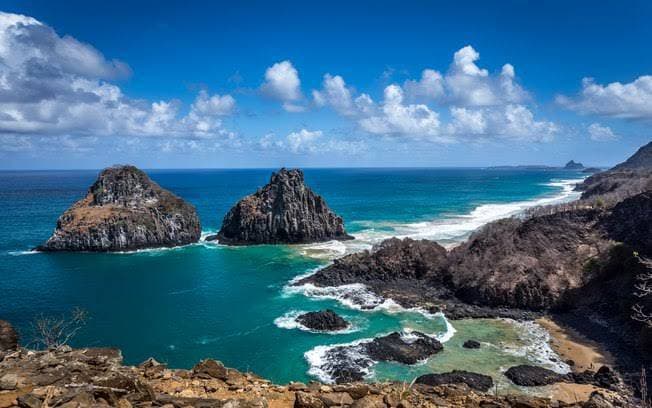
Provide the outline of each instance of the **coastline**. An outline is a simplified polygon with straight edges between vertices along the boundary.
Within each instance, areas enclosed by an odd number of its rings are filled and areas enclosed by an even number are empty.
[[[550,334],[550,346],[557,355],[564,361],[572,361],[571,368],[573,372],[581,372],[585,370],[597,371],[603,365],[613,367],[614,363],[613,357],[602,347],[579,333],[573,329],[558,322],[552,316],[544,316],[534,321]],[[587,400],[594,391],[598,391],[602,393],[612,393],[609,391],[590,384],[558,383],[550,386],[550,398],[568,403],[574,403]]]

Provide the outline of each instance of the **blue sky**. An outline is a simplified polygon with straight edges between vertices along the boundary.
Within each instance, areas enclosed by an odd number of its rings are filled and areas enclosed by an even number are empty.
[[[9,1],[0,6],[0,91],[0,168],[97,168],[126,161],[147,168],[193,167],[362,166],[481,166],[511,164],[560,164],[572,158],[593,165],[610,165],[620,161],[652,137],[652,24],[652,5],[648,2],[466,2],[462,5],[434,1],[368,2],[160,2]]]

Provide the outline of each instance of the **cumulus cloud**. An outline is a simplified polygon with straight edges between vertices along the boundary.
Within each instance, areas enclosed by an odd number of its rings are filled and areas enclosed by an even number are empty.
[[[604,85],[596,83],[593,78],[583,78],[582,83],[582,88],[578,95],[571,97],[561,95],[556,98],[557,102],[570,110],[584,114],[593,114],[601,116],[631,119],[642,119],[647,120],[652,119],[652,75],[641,76],[634,81],[627,83],[615,82]]]
[[[323,88],[321,91],[313,90],[313,98],[316,105],[321,106],[329,105],[335,109],[338,112],[344,115],[355,115],[355,108],[352,96],[352,92],[347,86],[342,77],[338,75],[333,76],[325,73],[323,81]]]
[[[441,97],[444,93],[444,79],[440,72],[430,69],[426,69],[422,71],[421,78],[418,80],[406,80],[403,86],[407,94],[415,98],[434,99]]]
[[[515,69],[511,64],[504,64],[499,74],[493,75],[486,69],[477,65],[480,55],[472,46],[466,46],[456,52],[445,75],[433,69],[425,69],[418,80],[407,80],[402,85],[392,84],[384,89],[382,102],[376,103],[367,93],[356,96],[352,87],[347,86],[343,78],[327,74],[321,90],[312,92],[317,106],[328,106],[343,115],[355,118],[361,129],[370,134],[397,136],[442,143],[471,139],[475,140],[497,138],[514,140],[544,142],[552,140],[559,129],[553,122],[535,119],[534,113],[526,104],[530,99],[529,94],[517,83]],[[436,109],[448,107],[443,112]],[[431,101],[437,108],[430,106]]]
[[[96,49],[69,36],[60,36],[53,29],[30,17],[7,13],[0,13],[0,110],[0,134],[17,138],[49,136],[63,138],[63,145],[67,144],[74,148],[73,137],[117,136],[163,136],[184,138],[201,137],[219,137],[231,134],[222,127],[221,118],[235,110],[235,101],[230,95],[211,95],[204,91],[200,92],[185,117],[179,114],[181,104],[177,101],[156,101],[152,102],[130,98],[123,93],[120,87],[110,81],[129,75],[130,71],[128,65],[120,61],[107,59]]]
[[[423,104],[404,104],[404,98],[403,91],[399,85],[390,85],[384,89],[384,100],[379,115],[374,115],[361,119],[359,123],[364,130],[370,133],[389,135],[410,135],[417,138],[422,138],[440,141],[444,141],[445,137],[440,132],[440,123],[438,114]]]
[[[600,142],[604,142],[616,140],[619,138],[617,134],[614,133],[610,127],[601,125],[598,123],[592,123],[587,129],[591,140]]]
[[[285,110],[289,112],[301,112],[306,108],[296,102],[302,99],[301,84],[298,72],[289,60],[285,60],[274,64],[266,69],[265,76],[265,80],[261,87],[262,92],[269,97],[281,101]]]

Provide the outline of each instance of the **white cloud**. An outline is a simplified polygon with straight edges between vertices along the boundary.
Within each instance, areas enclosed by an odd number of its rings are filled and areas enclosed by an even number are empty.
[[[613,132],[611,128],[607,126],[603,126],[597,123],[592,123],[587,129],[591,140],[601,142],[611,141],[619,139],[618,135]]]
[[[557,102],[569,109],[584,114],[593,114],[601,116],[631,119],[652,119],[652,75],[644,75],[629,83],[614,82],[606,85],[597,84],[592,78],[583,78],[582,83],[582,89],[579,94],[573,97],[557,96]]]
[[[342,77],[338,75],[333,76],[325,73],[321,91],[314,90],[312,91],[314,101],[317,106],[322,106],[329,105],[338,112],[344,115],[353,115],[356,113],[351,91],[347,86]]]
[[[283,108],[289,112],[299,112],[306,109],[297,103],[302,97],[301,88],[301,83],[298,72],[289,60],[285,60],[268,67],[265,73],[265,80],[261,87],[262,92],[269,97],[283,102]]]
[[[469,45],[456,52],[448,72],[444,75],[433,69],[424,69],[419,80],[408,80],[402,85],[393,84],[385,87],[382,103],[375,103],[369,95],[363,94],[356,97],[353,91],[340,76],[325,75],[323,90],[313,92],[316,105],[333,107],[337,112],[349,117],[354,117],[362,130],[371,134],[398,136],[441,143],[447,143],[464,140],[497,138],[511,140],[546,142],[552,140],[559,129],[554,123],[535,119],[534,112],[525,104],[531,97],[516,81],[515,68],[510,64],[503,65],[498,75],[491,75],[488,70],[477,66],[480,54]],[[433,100],[439,107],[448,106],[448,117],[426,103]],[[410,103],[411,99],[425,103]]]
[[[267,151],[274,150],[280,152],[284,152],[288,151],[295,154],[317,154],[329,152],[334,152],[346,155],[356,155],[367,150],[366,144],[360,140],[344,140],[333,138],[326,138],[322,131],[316,130],[312,131],[304,128],[298,131],[289,133],[285,138],[277,138],[274,133],[269,133],[260,138],[257,143],[259,148]]]
[[[91,141],[88,137],[103,136],[161,136],[177,138],[209,137],[226,137],[231,134],[223,128],[220,118],[231,113],[235,105],[234,99],[228,95],[210,95],[204,91],[200,92],[186,116],[179,116],[180,101],[159,101],[151,102],[129,98],[119,87],[109,81],[129,74],[129,67],[121,61],[108,60],[96,49],[69,36],[59,36],[53,29],[30,17],[0,12],[0,87],[0,134],[26,138],[49,136],[63,140],[62,146],[79,149],[75,144],[74,137],[85,137],[86,142]]]
[[[384,93],[384,101],[382,107],[380,108],[381,114],[364,118],[359,121],[361,127],[366,131],[374,134],[393,135],[405,135],[419,139],[423,138],[432,140],[445,141],[446,138],[440,134],[440,123],[438,114],[423,104],[403,104],[404,99],[403,92],[400,86],[394,84],[385,88]]]
[[[418,80],[411,80],[405,81],[403,87],[405,90],[406,94],[413,98],[436,99],[440,97],[444,94],[444,80],[442,75],[437,71],[430,69],[426,69],[422,71],[421,78]]]
[[[310,131],[306,129],[302,129],[297,132],[293,132],[287,135],[287,143],[289,148],[292,152],[297,153],[306,151],[310,152],[314,152],[316,148],[316,141],[323,135],[322,131]]]

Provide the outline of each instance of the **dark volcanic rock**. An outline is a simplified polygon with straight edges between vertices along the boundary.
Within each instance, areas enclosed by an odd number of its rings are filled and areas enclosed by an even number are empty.
[[[505,373],[505,376],[509,378],[514,384],[522,386],[542,386],[564,381],[565,377],[551,370],[546,369],[542,367],[525,365],[519,365],[508,369]]]
[[[395,332],[385,336],[376,338],[370,341],[350,345],[336,346],[328,350],[324,356],[319,369],[328,373],[336,383],[343,383],[363,380],[373,365],[380,361],[390,361],[405,364],[415,364],[443,350],[441,343],[435,339],[418,332],[413,332],[407,335]]]
[[[218,237],[220,243],[231,245],[264,244],[273,244],[284,243],[293,244],[354,239],[345,232],[342,218],[332,212],[322,197],[316,194],[305,185],[303,171],[296,169],[290,170],[282,169],[272,175],[269,183],[255,193],[240,200],[225,216]]]
[[[350,324],[344,319],[328,308],[327,310],[315,312],[309,312],[301,315],[296,318],[297,321],[304,326],[314,330],[325,331],[333,331],[346,329]]]
[[[77,202],[58,219],[56,228],[52,236],[38,249],[44,251],[119,251],[158,247],[169,247],[188,244],[200,240],[200,223],[194,207],[152,181],[144,172],[133,166],[115,166],[103,170],[90,188],[86,197]]]
[[[439,341],[422,333],[416,332],[409,333],[409,339],[397,332],[395,332],[386,336],[377,338],[370,342],[365,344],[367,353],[371,358],[377,361],[393,361],[405,364],[414,364],[442,351],[443,347]]]
[[[468,340],[463,343],[463,347],[469,349],[479,349],[481,346],[480,342],[473,340]]]
[[[353,254],[335,260],[333,264],[321,270],[317,273],[297,283],[299,285],[310,282],[322,286],[336,286],[353,283],[380,284],[386,284],[403,280],[414,281],[422,280],[437,274],[446,264],[446,250],[434,241],[391,238],[382,242],[371,250]]]
[[[451,372],[438,374],[428,374],[418,377],[415,382],[418,384],[423,384],[433,386],[449,384],[466,384],[471,388],[483,392],[487,392],[493,385],[493,381],[491,377],[486,375],[460,370],[455,370]]]
[[[4,320],[0,320],[0,351],[5,351],[17,349],[19,337],[17,333],[10,323]]]

